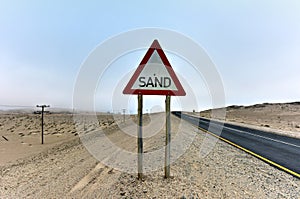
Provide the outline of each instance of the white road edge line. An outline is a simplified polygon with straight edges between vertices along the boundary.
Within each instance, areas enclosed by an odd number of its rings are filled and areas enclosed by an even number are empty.
[[[280,143],[292,146],[299,148],[300,148],[300,146],[286,142],[274,139],[267,137],[262,136],[254,134],[248,132],[235,129],[228,127],[223,127],[225,128],[233,130],[239,132],[251,135],[257,137],[263,138],[264,139],[269,140]]]
[[[232,130],[243,133],[248,134],[253,136],[262,138],[268,140],[269,140],[280,143],[292,146],[299,148],[300,148],[300,146],[298,145],[293,144],[286,142],[274,139],[267,137],[262,136],[253,134],[248,132],[239,130],[232,128],[224,126],[222,127],[224,128],[228,128],[226,129]],[[201,120],[203,122],[209,123],[209,122]],[[221,126],[222,125],[216,124],[212,124],[215,125]]]

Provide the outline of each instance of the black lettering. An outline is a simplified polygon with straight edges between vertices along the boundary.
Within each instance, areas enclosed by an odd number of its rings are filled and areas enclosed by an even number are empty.
[[[156,88],[159,84],[160,87],[162,87],[162,82],[163,84],[162,77],[161,77],[159,82],[159,80],[156,76],[155,78],[155,86]]]
[[[164,77],[164,87],[166,88],[170,86],[171,84],[171,79],[168,77]]]
[[[145,77],[139,77],[139,82],[142,83],[138,85],[141,87],[145,87],[146,83],[144,80],[145,80]]]
[[[147,88],[150,84],[153,88],[154,86],[153,81],[151,77],[150,76],[147,82],[146,86]]]

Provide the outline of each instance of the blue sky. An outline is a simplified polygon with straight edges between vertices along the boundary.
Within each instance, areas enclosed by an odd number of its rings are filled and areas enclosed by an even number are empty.
[[[222,78],[225,90],[227,105],[236,104],[251,104],[265,102],[276,102],[299,101],[300,97],[300,55],[300,1],[296,0],[278,1],[274,0],[256,1],[237,0],[227,1],[101,1],[10,1],[0,1],[0,104],[23,105],[29,106],[41,103],[50,104],[54,107],[72,107],[72,95],[75,81],[81,65],[92,50],[103,41],[112,36],[133,29],[147,27],[156,27],[170,29],[187,35],[204,48],[214,62]]]

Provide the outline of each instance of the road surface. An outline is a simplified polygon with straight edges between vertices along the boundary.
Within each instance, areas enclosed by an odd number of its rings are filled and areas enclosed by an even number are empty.
[[[225,141],[230,141],[228,142],[242,149],[246,149],[245,151],[249,152],[259,158],[269,163],[274,166],[279,168],[299,178],[300,178],[300,139],[293,138],[258,130],[231,124],[223,123],[216,121],[212,121],[208,119],[195,117],[179,112],[173,112],[173,114],[191,123],[216,135]],[[222,128],[223,128],[221,134],[216,133]]]

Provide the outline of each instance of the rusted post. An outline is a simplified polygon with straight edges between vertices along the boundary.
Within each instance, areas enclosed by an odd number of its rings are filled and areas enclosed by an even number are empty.
[[[143,113],[142,108],[143,110],[143,97],[142,95],[138,95],[138,141],[137,139],[138,145],[138,179],[142,179],[143,175],[143,145],[142,128],[142,123]]]
[[[170,147],[171,135],[170,130],[171,132],[170,117],[170,102],[171,96],[167,95],[166,98],[165,104],[166,112],[166,135],[165,152],[165,178],[169,178],[170,176]]]

